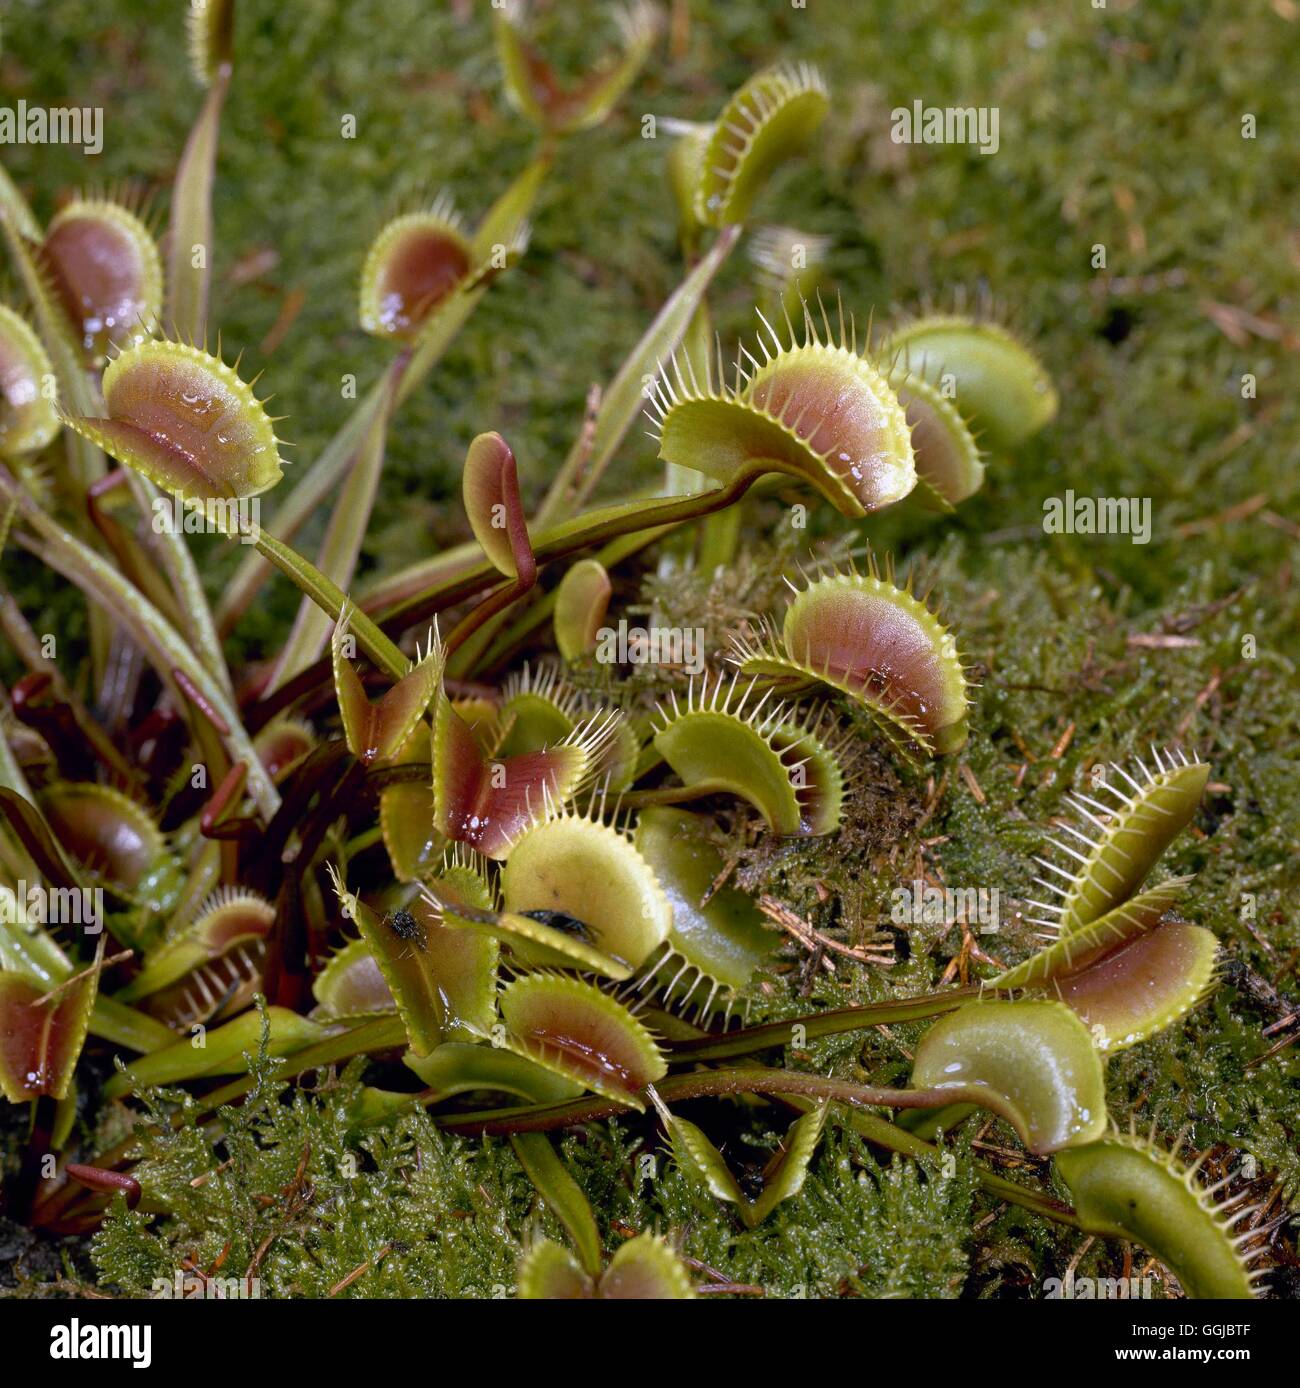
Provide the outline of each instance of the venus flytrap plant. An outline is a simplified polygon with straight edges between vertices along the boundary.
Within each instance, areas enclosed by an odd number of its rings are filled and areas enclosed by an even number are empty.
[[[705,225],[720,226],[745,221],[755,198],[775,168],[808,142],[827,114],[830,99],[820,73],[808,63],[775,66],[753,76],[731,99],[718,116],[707,141],[699,150],[698,173],[695,182],[695,216]]]
[[[736,1205],[743,1223],[752,1229],[769,1216],[780,1202],[799,1194],[826,1122],[829,1106],[825,1102],[793,1122],[772,1162],[751,1181],[748,1174],[738,1180],[719,1151],[698,1126],[672,1114],[651,1085],[649,1093],[670,1140],[672,1154],[679,1167],[716,1199]]]
[[[578,561],[567,570],[557,589],[552,620],[557,649],[566,662],[575,662],[595,648],[612,592],[612,587],[607,570],[598,560],[592,558]]]
[[[651,4],[639,3],[618,15],[628,45],[624,57],[586,80],[571,95],[562,94],[546,64],[530,48],[520,32],[521,8],[494,11],[498,51],[510,99],[543,128],[543,145],[487,212],[475,233],[468,237],[445,203],[390,224],[374,242],[363,275],[361,320],[380,335],[413,338],[408,355],[394,364],[394,405],[400,405],[428,375],[495,277],[520,257],[528,240],[528,219],[554,160],[557,139],[602,121],[645,61],[658,29],[658,13]],[[365,396],[347,422],[283,502],[272,523],[276,541],[286,544],[326,497],[350,462],[390,387],[382,380]],[[643,366],[636,353],[604,396],[581,493],[587,496],[636,413]],[[735,234],[727,234],[667,305],[652,329],[654,350],[671,351],[692,306],[735,243]],[[269,574],[266,556],[246,556],[218,611],[221,627],[227,630],[246,609]],[[559,514],[570,503],[567,493],[582,460],[576,445],[537,516],[539,526]],[[417,586],[443,571],[447,560],[463,564],[464,555],[453,554],[415,568],[392,582],[399,587]]]
[[[728,686],[721,678],[698,688],[693,680],[683,707],[673,695],[669,709],[660,708],[653,744],[693,797],[721,792],[737,794],[756,806],[774,833],[819,835],[833,832],[839,825],[845,784],[836,749],[816,737],[817,719],[813,716],[806,727],[789,707],[771,699],[772,688],[756,698],[754,680],[737,693],[738,671]]]
[[[9,1102],[20,1103],[44,1096],[60,1100],[66,1098],[73,1084],[73,1074],[87,1035],[96,1000],[103,950],[101,944],[95,964],[48,989],[16,971],[0,972],[0,1091]]]
[[[393,760],[414,736],[440,684],[446,654],[435,633],[431,635],[427,650],[377,702],[371,701],[346,652],[355,642],[348,633],[352,611],[346,608],[335,624],[331,644],[336,699],[348,748],[363,765]]]
[[[1093,1140],[1105,1131],[1107,1122],[1102,1064],[1087,1028],[1061,1003],[1028,1001],[1008,1002],[982,1001],[968,1005],[934,1023],[923,1037],[913,1062],[912,1079],[914,1087],[945,1092],[951,1101],[973,1103],[998,1113],[1012,1125],[1029,1150],[1039,1154]]]
[[[43,239],[34,215],[11,213],[0,222],[10,254],[32,304],[39,332],[58,379],[62,407],[80,415],[99,415],[104,408],[97,374],[109,345],[143,341],[156,319],[162,288],[159,257],[150,231],[126,202],[100,197],[75,201],[57,216]],[[197,569],[181,535],[169,526],[158,535],[157,544],[180,609],[179,625],[187,631],[210,674],[229,691],[229,680]],[[67,436],[68,474],[65,480],[78,503],[103,482],[104,455],[93,441],[71,432]],[[91,606],[92,657],[99,674],[107,659],[108,636],[104,613]],[[127,483],[141,514],[151,514],[156,494],[147,478],[128,471]],[[77,528],[94,543],[78,504],[73,510]],[[95,370],[82,371],[86,358]]]
[[[910,428],[917,478],[913,498],[927,509],[948,513],[981,488],[984,478],[983,454],[957,405],[944,394],[943,390],[919,373],[896,367],[890,374],[890,381],[905,411]]]
[[[211,205],[220,120],[233,75],[235,0],[199,0],[191,5],[187,22],[191,64],[196,81],[206,89],[206,95],[188,139],[173,184],[168,249],[168,278],[167,321],[172,332],[192,342],[205,339],[212,266],[213,232]]]
[[[582,923],[584,940],[620,966],[628,975],[665,944],[671,929],[673,909],[656,875],[630,838],[591,814],[580,815],[562,812],[530,828],[515,841],[501,874],[503,899],[507,909],[518,914],[545,912],[549,921],[558,915]],[[565,964],[564,956],[523,946],[512,950],[516,958],[527,964]]]
[[[89,378],[82,369],[83,354],[81,341],[65,314],[59,294],[41,254],[42,231],[31,209],[23,201],[19,207],[6,207],[0,225],[12,264],[21,282],[42,345],[53,369],[48,375],[55,380],[60,405],[71,402],[76,409],[93,407],[95,395]],[[103,475],[102,459],[92,447],[73,434],[66,438],[69,484],[83,493]]]
[[[1058,862],[1040,857],[1035,861],[1049,875],[1035,879],[1057,901],[1034,904],[1056,918],[1055,929],[1066,937],[1124,901],[1137,890],[1174,838],[1187,826],[1201,801],[1210,768],[1177,750],[1163,754],[1152,747],[1153,772],[1139,759],[1132,773],[1113,763],[1094,779],[1090,794],[1079,791],[1067,802],[1084,828],[1063,824],[1067,838],[1047,840],[1059,856]]]
[[[171,933],[145,956],[139,973],[115,995],[122,1001],[143,1000],[144,1009],[174,1025],[183,1027],[247,1009],[261,980],[266,938],[274,926],[274,905],[248,889],[219,888],[201,903],[191,923]]]
[[[1171,919],[1087,967],[1060,977],[1052,981],[1051,991],[1076,1013],[1089,1029],[1100,1051],[1107,1053],[1132,1046],[1166,1029],[1200,1004],[1216,986],[1219,978],[1219,944],[1212,932],[1199,926]]]
[[[537,580],[537,566],[519,487],[516,462],[511,448],[498,433],[478,435],[470,445],[463,474],[463,497],[467,517],[482,550],[494,567],[510,581],[464,617],[447,639],[450,649],[449,672],[456,675],[475,668],[484,648],[504,622],[511,606],[530,592]]]
[[[159,486],[179,492],[186,501],[251,498],[276,485],[283,475],[275,422],[236,369],[190,344],[158,338],[144,342],[117,354],[103,375],[103,396],[108,418],[67,415],[64,422],[111,456]],[[227,522],[223,527],[237,533],[240,525]]]
[[[470,237],[448,198],[439,195],[426,209],[400,215],[386,224],[373,242],[362,270],[359,317],[362,327],[374,336],[402,344],[374,396],[362,406],[356,449],[318,555],[317,568],[339,587],[349,586],[381,478],[389,421],[411,378],[422,380],[489,283],[518,261],[528,241],[527,223],[521,219],[512,227],[507,242],[484,241],[484,229]],[[289,681],[317,657],[325,642],[326,622],[311,600],[303,596],[295,626],[270,679],[272,686]]]
[[[359,320],[363,330],[377,337],[413,344],[459,290],[487,275],[493,267],[490,256],[476,264],[476,251],[449,196],[441,193],[419,210],[401,214],[386,223],[370,246],[361,273]]]
[[[138,345],[149,337],[160,316],[163,288],[162,262],[152,233],[129,204],[104,198],[85,198],[66,204],[50,222],[38,255],[88,366],[103,368],[112,347],[120,350]]]
[[[1039,952],[975,986],[915,994],[867,975],[855,995],[877,1000],[789,1017],[788,944],[768,923],[784,909],[818,940],[809,985],[829,948],[846,970],[875,967],[827,921],[850,909],[842,887],[813,878],[873,817],[853,716],[863,712],[908,767],[894,783],[906,798],[915,766],[963,748],[973,689],[954,634],[888,565],[812,571],[794,589],[779,632],[743,594],[727,612],[733,670],[609,665],[600,636],[631,561],[658,546],[662,573],[692,583],[735,558],[747,493],[796,483],[854,522],[910,497],[946,515],[983,483],[981,444],[1011,449],[1051,419],[1056,394],[1035,356],[1005,329],[960,314],[905,323],[877,350],[859,348],[852,319],[797,303],[723,374],[706,294],[776,168],[812,139],[829,108],[824,83],[806,64],[760,71],[707,127],[680,129],[670,159],[687,269],[532,506],[502,434],[476,435],[462,477],[465,540],[362,592],[351,591],[396,409],[425,378],[495,278],[518,260],[556,141],[603,119],[644,63],[659,23],[646,6],[627,13],[623,55],[566,86],[526,38],[518,6],[493,15],[509,96],[541,131],[542,148],[472,233],[441,198],[397,217],[375,239],[361,273],[360,321],[391,353],[380,379],[253,544],[221,609],[229,626],[275,567],[301,592],[298,619],[274,666],[233,681],[178,536],[166,542],[175,599],[129,533],[103,454],[122,464],[136,509],[147,515],[156,486],[196,503],[248,501],[281,482],[280,440],[250,381],[201,346],[211,257],[184,266],[185,242],[209,247],[216,127],[232,69],[233,6],[208,0],[191,27],[208,97],[177,176],[165,278],[148,231],[129,208],[90,199],[71,205],[42,233],[0,182],[6,234],[37,322],[0,313],[0,503],[15,540],[78,585],[147,653],[155,674],[132,691],[144,727],[75,747],[76,713],[28,699],[24,751],[0,759],[0,884],[29,864],[61,887],[103,886],[113,903],[92,963],[85,941],[0,923],[0,1069],[7,1098],[36,1104],[33,1135],[59,1131],[87,1035],[139,1054],[104,1086],[110,1099],[180,1084],[205,1116],[262,1090],[267,1053],[287,1080],[351,1063],[344,1107],[352,1136],[427,1106],[437,1126],[517,1159],[574,1246],[531,1240],[517,1270],[520,1296],[691,1295],[691,1278],[672,1245],[645,1231],[610,1255],[575,1165],[544,1134],[616,1118],[635,1141],[664,1128],[681,1174],[751,1227],[792,1217],[847,1127],[881,1149],[931,1160],[936,1149],[902,1120],[915,1113],[952,1128],[969,1104],[1005,1122],[1031,1154],[1052,1154],[1078,1208],[973,1164],[986,1192],[1072,1226],[1144,1243],[1196,1294],[1250,1290],[1230,1237],[1191,1179],[1106,1133],[1105,1062],[1178,1022],[1217,981],[1219,946],[1210,931],[1174,916],[1186,878],[1146,885],[1157,861],[1196,812],[1209,769],[1170,752],[1075,796],[1081,827],[1058,827],[1035,923],[1053,933]],[[669,472],[665,488],[588,507],[629,428],[647,404]],[[739,1171],[677,1106],[734,1101],[731,1119],[785,1140],[762,1171]],[[74,535],[65,509],[79,488],[32,485],[64,420],[95,528]],[[101,1217],[93,1198],[59,1185],[36,1204],[35,1221],[59,1229]],[[886,1083],[878,1026],[929,1023],[909,1045],[910,1084]],[[288,542],[346,472],[315,564]],[[95,1168],[122,1182],[135,1155],[125,1146],[100,1154]],[[780,294],[807,294],[782,236]],[[815,1043],[860,1032],[874,1044],[833,1049],[829,1075]]]
[[[1252,1267],[1267,1229],[1249,1227],[1237,1233],[1236,1226],[1260,1208],[1220,1194],[1230,1177],[1207,1189],[1197,1174],[1203,1158],[1186,1166],[1176,1152],[1162,1152],[1155,1144],[1154,1131],[1146,1138],[1116,1132],[1101,1141],[1059,1153],[1054,1161],[1074,1200],[1082,1228],[1096,1235],[1131,1240],[1143,1246],[1174,1272],[1186,1294],[1195,1298],[1246,1299],[1253,1296],[1262,1270]]]
[[[1179,900],[1190,878],[1173,878],[1157,887],[1137,894],[1104,915],[1068,934],[1057,935],[1055,921],[1037,920],[1033,922],[1050,928],[1044,934],[1051,942],[1047,947],[997,977],[991,985],[1003,990],[1049,984],[1058,978],[1078,972],[1157,928]]]
[[[714,124],[670,121],[668,131],[677,136],[667,162],[668,179],[677,205],[681,248],[689,264],[696,258],[701,237],[708,226],[734,227],[745,221],[752,205],[775,168],[810,139],[826,114],[828,99],[820,74],[808,64],[768,69],[756,75],[732,97]],[[708,301],[701,297],[671,364],[680,375],[683,366],[692,383],[708,382],[713,376],[713,323]],[[734,557],[743,518],[741,505],[706,518],[695,558],[702,567],[714,570]],[[703,490],[700,468],[665,453],[665,489],[674,495]],[[661,569],[691,559],[687,537],[677,536],[661,561]]]
[[[47,786],[36,799],[41,812],[64,852],[79,864],[82,870],[128,892],[137,887],[166,851],[165,840],[151,816],[139,803],[108,786],[89,783],[55,782]]]
[[[560,1221],[575,1247],[584,1272],[588,1278],[599,1278],[603,1261],[599,1231],[594,1213],[584,1194],[555,1151],[549,1138],[541,1134],[518,1134],[511,1138],[511,1146],[528,1176],[547,1205]]]
[[[587,1090],[644,1112],[643,1090],[667,1073],[667,1065],[654,1036],[630,1010],[602,990],[577,978],[535,972],[515,979],[503,988],[498,998],[505,1029],[502,1045],[547,1070],[583,1085]]]
[[[355,894],[348,893],[336,873],[332,873],[335,889],[381,971],[407,1029],[416,1056],[424,1056],[444,1041],[479,1035],[490,1027],[495,1016],[497,948],[492,940],[447,922],[418,897],[410,907],[381,915],[368,908]]]
[[[506,949],[508,964],[542,960],[604,979],[620,981],[631,976],[630,966],[598,948],[586,927],[563,913],[544,908],[523,912],[502,910],[499,891],[488,889],[489,905],[481,906],[466,901],[441,875],[426,882],[423,888],[424,900],[437,919],[450,927],[483,933]]]
[[[1053,420],[1057,407],[1057,394],[1043,366],[1013,332],[988,315],[926,313],[906,321],[886,337],[882,350],[898,357],[904,369],[941,388],[988,441],[991,446],[1005,451],[1016,447]]]
[[[867,572],[835,572],[809,580],[803,589],[794,589],[779,636],[769,624],[757,640],[744,633],[735,639],[732,659],[742,674],[776,680],[778,689],[794,692],[820,683],[840,692],[861,705],[888,741],[907,760],[955,752],[965,743],[969,682],[953,635],[913,591],[911,579],[902,589],[894,584],[891,564],[881,571],[873,556]]]
[[[671,807],[647,807],[637,815],[635,846],[654,873],[671,906],[672,920],[665,943],[642,968],[638,987],[674,1010],[710,1021],[715,1005],[725,1006],[724,1021],[744,996],[757,975],[774,961],[775,943],[751,897],[734,888],[716,885],[725,866],[721,855],[708,838],[708,820]]]
[[[545,1238],[534,1244],[522,1258],[518,1274],[518,1296],[523,1299],[581,1299],[654,1300],[688,1299],[696,1295],[685,1265],[660,1237],[644,1232],[619,1247],[598,1279],[585,1271],[565,1248]]]
[[[434,827],[447,838],[468,844],[493,859],[504,859],[518,838],[547,814],[552,805],[565,803],[589,785],[617,720],[600,714],[579,724],[564,739],[533,751],[521,752],[494,764],[484,755],[473,732],[442,689],[436,694],[433,729]]]
[[[915,487],[916,477],[908,418],[885,377],[856,348],[856,328],[841,317],[837,331],[824,313],[821,329],[806,306],[801,333],[788,321],[785,342],[765,319],[755,347],[762,359],[742,347],[736,359],[732,381],[728,385],[721,359],[700,379],[689,362],[676,361],[658,377],[651,405],[664,460],[693,467],[724,483],[747,467],[787,474],[810,484],[844,515],[856,518],[899,501]]]
[[[658,36],[661,26],[661,11],[647,0],[634,0],[623,8],[611,7],[610,14],[620,31],[623,53],[606,58],[569,88],[562,85],[549,63],[525,37],[526,6],[522,0],[506,0],[493,10],[495,40],[507,94],[512,104],[549,137],[563,136],[601,123],[638,75]]]
[[[51,396],[46,384],[56,379],[48,356],[31,324],[12,308],[0,304],[0,391],[3,395],[4,408],[0,418],[0,456],[11,462],[41,451],[53,441],[61,427],[56,402]]]
[[[414,344],[400,352],[311,466],[305,469],[281,503],[270,525],[275,541],[283,547],[312,516],[347,469],[381,409],[396,409],[422,384],[467,321],[498,273],[516,262],[527,244],[529,213],[549,165],[548,159],[529,164],[493,205],[471,240],[471,248],[489,258],[482,272],[463,281],[429,318]],[[217,610],[221,628],[227,631],[250,606],[274,565],[269,556],[259,553],[245,556]],[[473,552],[470,545],[456,557],[462,562]]]
[[[397,1003],[380,966],[365,937],[361,936],[340,947],[331,954],[313,981],[312,990],[317,1003],[312,1012],[314,1020],[352,1022],[398,1013]]]
[[[606,794],[623,792],[635,778],[643,751],[639,721],[623,710],[587,696],[569,684],[560,668],[552,663],[538,666],[526,665],[508,675],[502,686],[500,707],[494,714],[500,736],[493,749],[500,756],[540,751],[571,736],[583,725],[602,727],[602,737],[589,773],[590,782],[600,784]]]
[[[165,618],[110,565],[28,499],[7,474],[0,469],[0,495],[16,504],[18,515],[33,534],[21,541],[53,570],[64,575],[130,631],[164,680],[180,680],[199,697],[206,718],[229,750],[233,761],[246,766],[253,796],[268,817],[279,805],[279,795],[266,775],[227,693]],[[176,703],[185,706],[178,692]]]
[[[565,679],[562,667],[550,663],[542,665],[526,664],[508,675],[502,685],[498,719],[502,737],[494,750],[508,754],[537,750],[568,735],[592,711],[579,691]]]

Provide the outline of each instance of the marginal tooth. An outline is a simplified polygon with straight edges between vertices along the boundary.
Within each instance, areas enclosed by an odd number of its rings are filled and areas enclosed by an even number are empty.
[[[1079,803],[1093,807],[1102,816],[1107,823],[1114,818],[1115,811],[1081,792],[1076,792],[1074,799]],[[1108,788],[1105,782],[1101,782],[1103,788]],[[1105,828],[1105,822],[1100,826]]]
[[[1065,823],[1059,823],[1056,827],[1062,831],[1071,834],[1081,842],[1091,851],[1095,849],[1096,845],[1095,841],[1070,825]]]
[[[199,970],[193,976],[195,984],[199,988],[206,1003],[209,1008],[215,1004],[216,998],[212,992],[205,976],[205,970]]]
[[[1134,793],[1140,795],[1143,787],[1121,766],[1117,763],[1111,763],[1112,769],[1124,779],[1132,788]],[[1114,790],[1108,782],[1104,782],[1105,788]],[[1129,799],[1125,799],[1126,804],[1132,803]]]
[[[1104,832],[1107,826],[1105,822],[1089,810],[1080,797],[1066,797],[1067,803],[1073,809],[1084,817],[1098,828]],[[1097,807],[1105,813],[1104,808],[1098,805]]]
[[[1056,849],[1086,866],[1089,861],[1088,856],[1080,853],[1074,849],[1049,836],[1046,841]]]

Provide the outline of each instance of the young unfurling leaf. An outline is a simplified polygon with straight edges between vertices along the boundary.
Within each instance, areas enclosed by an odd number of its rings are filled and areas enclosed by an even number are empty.
[[[553,624],[557,647],[565,662],[576,662],[596,647],[599,629],[605,618],[612,590],[610,579],[603,565],[597,559],[589,558],[579,561],[567,570],[558,587],[553,616]]]
[[[563,86],[549,63],[524,36],[524,5],[521,0],[505,0],[492,8],[498,56],[510,102],[539,127],[555,134],[567,134],[599,124],[634,80],[652,48],[660,28],[660,12],[647,0],[635,0],[624,9],[611,10],[621,30],[624,48],[621,55],[608,57],[571,87]]]
[[[536,567],[519,490],[514,454],[501,435],[493,432],[478,435],[471,443],[464,466],[463,493],[465,508],[474,534],[490,561],[506,576],[518,579],[523,586],[534,581]]]
[[[442,675],[443,652],[435,636],[431,639],[428,651],[412,665],[407,674],[372,703],[347,655],[348,621],[346,612],[335,625],[331,648],[335,689],[349,750],[366,765],[396,756],[422,718]]]

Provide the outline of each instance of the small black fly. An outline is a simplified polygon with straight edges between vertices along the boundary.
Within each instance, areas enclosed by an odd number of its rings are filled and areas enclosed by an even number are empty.
[[[763,1165],[748,1164],[741,1169],[736,1181],[742,1193],[749,1202],[755,1202],[763,1194],[767,1183],[765,1179]]]
[[[426,935],[422,923],[410,912],[403,908],[385,915],[384,922],[400,939],[414,944],[423,951],[426,947]]]
[[[564,912],[543,909],[521,913],[527,917],[588,944],[594,944],[595,940],[590,928],[581,921]]]

